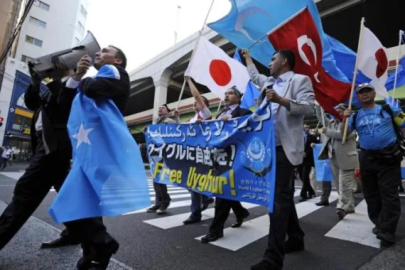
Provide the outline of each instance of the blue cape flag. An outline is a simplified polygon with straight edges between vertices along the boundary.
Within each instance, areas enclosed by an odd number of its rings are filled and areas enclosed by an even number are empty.
[[[116,216],[141,209],[150,205],[150,198],[146,174],[140,152],[136,143],[129,132],[126,124],[122,115],[112,100],[108,99],[93,99],[89,98],[79,91],[73,102],[71,113],[68,123],[68,129],[73,148],[73,162],[71,170],[60,191],[49,209],[49,215],[58,223],[92,217],[109,216]],[[96,77],[115,78],[114,67],[106,65],[100,69]]]
[[[318,159],[322,146],[321,144],[316,144],[313,150],[314,157],[315,167],[316,180],[320,182],[330,182],[334,180],[331,167],[330,166],[330,161],[328,160],[320,160]]]

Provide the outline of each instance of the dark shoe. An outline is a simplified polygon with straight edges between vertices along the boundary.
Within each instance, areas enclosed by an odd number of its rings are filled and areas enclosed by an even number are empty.
[[[376,235],[378,235],[379,231],[379,228],[376,226],[372,229],[372,233]]]
[[[99,252],[95,255],[90,256],[86,256],[79,260],[77,264],[77,269],[80,270],[106,270],[109,264],[111,258],[113,254],[114,254],[118,251],[119,247],[119,243],[115,241],[114,241],[108,245],[105,249]],[[80,265],[80,260],[84,260],[81,262],[86,262]]]
[[[337,212],[336,212],[338,216],[339,220],[343,220],[344,218],[347,214],[343,209],[337,209]]]
[[[321,201],[316,203],[315,202],[316,206],[329,206],[329,202],[327,201]]]
[[[157,205],[155,205],[147,209],[147,213],[156,213],[156,212],[159,208],[161,206]]]
[[[354,214],[355,212],[355,210],[349,210],[351,211],[346,211],[346,214]]]
[[[167,210],[170,205],[170,201],[169,203],[162,203],[157,211],[157,214],[161,214],[166,213]]]
[[[190,216],[189,218],[182,222],[186,225],[191,224],[192,224],[196,223],[201,222],[201,217],[197,218],[199,217]]]
[[[304,198],[302,196],[299,200],[299,202],[303,202],[308,200],[308,198]]]
[[[54,248],[55,248],[72,245],[76,245],[80,244],[80,241],[71,239],[72,238],[66,237],[59,237],[59,238],[50,242],[45,242],[41,244],[41,249]]]
[[[245,209],[245,213],[244,213],[243,217],[239,218],[237,217],[236,223],[232,224],[231,226],[232,228],[236,228],[241,227],[245,219],[249,217],[250,214],[248,210]]]
[[[251,270],[280,270],[283,268],[277,267],[273,265],[270,262],[263,260],[261,262],[255,265],[251,266]]]
[[[377,239],[381,240],[381,245],[386,246],[390,246],[394,244],[395,242],[395,235],[393,233],[383,232],[379,231],[377,234]]]
[[[210,233],[205,236],[202,238],[201,239],[201,243],[205,243],[214,242],[219,239],[223,237],[223,232],[216,234],[214,233]]]
[[[285,243],[285,253],[288,254],[290,253],[304,251],[305,249],[305,247],[304,242],[301,242],[288,240]]]

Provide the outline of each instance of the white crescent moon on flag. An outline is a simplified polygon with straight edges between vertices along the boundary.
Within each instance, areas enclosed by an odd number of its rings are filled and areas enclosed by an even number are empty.
[[[244,35],[250,40],[254,42],[258,41],[256,40],[250,36],[250,35],[245,28],[244,30],[243,24],[248,17],[250,16],[258,13],[263,14],[270,18],[271,18],[270,14],[269,14],[264,10],[258,7],[250,7],[243,10],[243,11],[239,13],[236,24],[235,25],[235,31],[242,33]],[[264,41],[259,41],[262,42]]]

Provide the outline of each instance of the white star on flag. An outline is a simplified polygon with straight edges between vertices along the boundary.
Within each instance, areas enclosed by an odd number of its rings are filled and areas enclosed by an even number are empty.
[[[91,145],[91,143],[88,137],[89,133],[93,130],[93,128],[85,129],[84,128],[83,124],[81,124],[79,129],[78,133],[77,133],[71,136],[75,139],[77,139],[77,144],[76,148],[77,150],[82,143],[86,143],[90,145]]]

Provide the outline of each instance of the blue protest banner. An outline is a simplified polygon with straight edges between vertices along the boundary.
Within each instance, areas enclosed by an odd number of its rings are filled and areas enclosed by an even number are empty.
[[[127,125],[121,113],[111,99],[103,98],[91,99],[79,91],[73,102],[68,124],[68,129],[73,147],[73,162],[71,170],[58,194],[49,209],[49,215],[58,223],[91,217],[110,216],[116,216],[141,209],[150,205],[150,197],[146,173],[139,148],[129,132]],[[96,78],[101,77],[114,79],[116,76],[113,68],[106,64],[97,73]]]
[[[334,180],[329,160],[328,159],[324,160],[320,160],[318,159],[322,146],[322,144],[316,144],[313,150],[314,157],[315,167],[316,180],[320,182],[330,182]]]
[[[149,126],[145,134],[149,161],[154,182],[182,187],[210,196],[252,203],[267,206],[271,213],[273,209],[275,178],[275,145],[274,131],[270,107],[265,101],[258,110],[251,115],[233,119],[226,122],[220,120],[189,124],[161,124]]]

